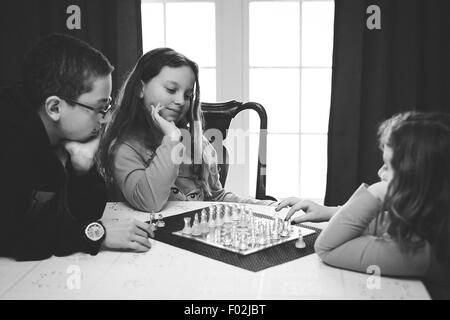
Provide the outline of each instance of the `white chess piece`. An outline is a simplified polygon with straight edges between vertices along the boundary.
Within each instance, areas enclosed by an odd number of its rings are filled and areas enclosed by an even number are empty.
[[[185,225],[182,231],[183,234],[191,234],[192,230],[190,224],[190,222],[191,218],[189,217],[185,217],[184,219]]]
[[[198,214],[196,213],[194,217],[194,221],[193,222],[191,234],[195,236],[197,236],[201,235],[201,233],[199,225]]]
[[[301,232],[299,229],[299,235],[298,239],[295,244],[295,247],[301,249],[305,248],[306,247],[306,243],[305,243]]]

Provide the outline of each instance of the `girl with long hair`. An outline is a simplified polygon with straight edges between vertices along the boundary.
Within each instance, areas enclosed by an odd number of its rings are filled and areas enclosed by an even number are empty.
[[[252,203],[257,204],[270,204],[274,201],[260,200],[240,197],[223,189],[220,183],[215,150],[203,135],[203,120],[200,102],[200,90],[197,64],[183,55],[169,48],[158,48],[148,52],[141,57],[121,88],[115,109],[102,137],[99,150],[99,162],[107,182],[111,185],[116,201],[125,201],[138,210],[154,212],[160,211],[168,200],[197,200]]]
[[[324,221],[330,219],[327,227],[322,231],[315,244],[315,251],[325,263],[338,267],[363,272],[369,272],[369,267],[377,267],[381,275],[417,277],[423,278],[434,298],[450,298],[450,114],[407,112],[394,116],[382,123],[379,129],[379,140],[383,155],[384,164],[378,173],[382,181],[369,186],[362,184],[343,207],[325,207],[308,200],[289,198],[280,203],[277,209],[292,206],[286,217],[288,220],[297,210],[304,210],[305,214],[294,219],[295,222],[308,221]]]

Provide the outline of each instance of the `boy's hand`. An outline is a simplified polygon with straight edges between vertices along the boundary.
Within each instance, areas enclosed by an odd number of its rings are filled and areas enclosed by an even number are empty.
[[[140,252],[146,252],[151,248],[151,244],[148,238],[150,237],[154,238],[153,225],[133,219],[122,220],[102,219],[102,224],[104,225],[106,232],[106,236],[101,246],[106,249],[122,249]]]
[[[308,200],[302,200],[298,198],[292,197],[281,201],[275,210],[279,212],[282,208],[291,207],[286,216],[285,220],[287,220],[295,213],[300,210],[304,211],[306,213],[296,218],[292,221],[296,223],[309,222],[321,222],[328,221],[334,214],[338,209],[337,207],[328,207],[320,205],[312,201]]]
[[[64,147],[69,154],[73,168],[79,173],[84,173],[90,170],[94,164],[94,158],[97,151],[99,145],[100,137],[94,139],[87,142],[83,142],[69,141],[64,144]]]

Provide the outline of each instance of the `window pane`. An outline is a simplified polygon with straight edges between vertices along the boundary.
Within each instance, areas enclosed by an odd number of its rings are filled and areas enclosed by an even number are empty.
[[[143,52],[146,53],[152,49],[164,46],[164,18],[163,3],[153,3],[143,2],[141,6],[142,14],[142,22]]]
[[[250,66],[299,66],[300,27],[300,8],[298,2],[284,2],[267,1],[263,2],[251,2],[249,8],[249,60]]]
[[[300,99],[299,94],[299,69],[295,68],[291,69],[285,68],[281,69],[271,68],[259,68],[257,69],[250,69],[249,97],[251,101],[257,102],[262,104],[266,110],[268,118],[268,128],[269,132],[276,132],[299,133],[299,103]],[[256,133],[259,129],[259,116],[254,112],[250,112],[250,130]]]
[[[212,68],[200,68],[199,71],[200,92],[201,98],[200,98],[202,102],[216,102],[216,69]]]
[[[300,188],[301,192],[299,196],[302,198],[324,198],[325,194],[327,166],[327,135],[301,135],[301,142],[300,165]]]
[[[176,50],[193,60],[202,67],[215,67],[216,63],[215,59],[216,55],[215,50],[216,46],[215,39],[215,3],[200,2],[202,3],[166,3],[166,15],[167,19],[166,24],[166,45]]]
[[[299,185],[298,181],[299,173],[299,136],[294,134],[268,134],[267,143],[266,194],[279,198],[299,195]],[[250,134],[249,145],[249,175],[250,181],[249,186],[251,195],[254,195],[256,184],[257,159],[259,142],[259,135],[255,134]]]
[[[301,82],[302,86],[301,95],[301,105],[302,109],[301,120],[301,131],[308,133],[328,133],[328,125],[330,105],[331,89],[331,69],[311,69],[302,69],[302,73]]]
[[[278,198],[283,197],[287,197],[299,194],[299,185],[298,181],[299,173],[299,165],[298,161],[299,157],[299,135],[283,134],[284,135],[275,134],[268,134],[267,157],[267,173],[266,171],[267,194]]]
[[[307,1],[302,3],[302,66],[332,66],[332,60],[333,36],[334,12],[334,1],[318,2],[311,2]]]

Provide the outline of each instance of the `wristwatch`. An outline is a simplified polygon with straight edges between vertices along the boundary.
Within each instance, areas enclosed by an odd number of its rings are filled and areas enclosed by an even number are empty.
[[[84,233],[89,243],[89,250],[92,254],[93,252],[97,252],[100,246],[106,235],[106,232],[104,227],[101,221],[94,221],[96,222],[89,223],[85,228]]]

